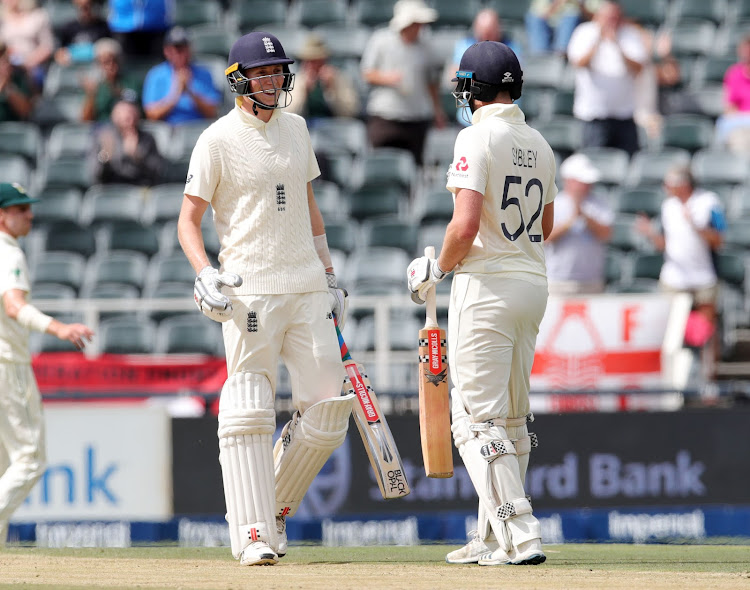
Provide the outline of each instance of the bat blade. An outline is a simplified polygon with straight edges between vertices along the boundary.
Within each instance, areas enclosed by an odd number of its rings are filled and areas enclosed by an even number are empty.
[[[418,367],[420,431],[423,458],[426,475],[432,478],[449,478],[453,476],[452,436],[450,426],[450,411],[448,377],[448,369],[445,331],[440,329],[437,322],[435,287],[427,292],[426,307],[426,320],[425,327],[419,331],[419,362]],[[425,249],[426,256],[434,257],[434,248]]]
[[[353,406],[353,416],[375,475],[381,494],[385,500],[403,497],[411,493],[403,464],[394,439],[386,420],[382,413],[376,396],[364,368],[352,359],[337,325],[337,332],[346,374],[343,385],[344,394],[354,393],[357,401]]]

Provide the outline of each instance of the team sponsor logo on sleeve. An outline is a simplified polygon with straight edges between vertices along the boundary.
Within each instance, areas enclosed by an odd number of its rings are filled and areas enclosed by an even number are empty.
[[[468,172],[469,164],[465,156],[462,156],[456,161],[454,165],[449,168],[448,172],[448,176],[464,178],[468,178]]]

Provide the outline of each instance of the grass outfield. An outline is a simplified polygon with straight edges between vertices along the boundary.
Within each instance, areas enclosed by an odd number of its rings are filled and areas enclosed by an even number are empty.
[[[0,553],[0,588],[17,588],[19,583],[36,588],[98,588],[283,589],[342,589],[367,588],[426,590],[435,588],[468,589],[478,588],[547,589],[730,589],[750,589],[750,548],[746,545],[656,545],[567,544],[546,546],[548,560],[544,565],[522,567],[510,566],[482,567],[475,565],[456,566],[444,563],[444,556],[453,546],[338,548],[292,546],[289,555],[274,567],[242,567],[232,559],[227,548],[140,547],[127,549],[76,549],[50,550],[12,547]]]

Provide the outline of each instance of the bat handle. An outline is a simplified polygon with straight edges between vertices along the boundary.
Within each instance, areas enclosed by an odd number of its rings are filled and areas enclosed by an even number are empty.
[[[434,286],[427,291],[425,296],[426,310],[426,319],[425,328],[436,328],[438,325],[437,321],[436,300],[436,290]],[[434,246],[426,246],[424,252],[425,256],[429,258],[435,258],[435,250]]]
[[[342,361],[353,360],[349,353],[348,348],[345,342],[342,334],[338,325],[336,318],[334,314],[334,324],[339,344]]]

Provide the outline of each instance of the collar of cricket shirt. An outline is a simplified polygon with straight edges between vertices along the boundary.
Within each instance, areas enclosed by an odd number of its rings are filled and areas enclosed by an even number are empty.
[[[9,234],[3,231],[0,231],[0,242],[6,242],[7,244],[17,246],[18,244],[18,240]]]
[[[525,116],[517,104],[492,103],[481,107],[474,112],[472,118],[472,124],[476,124],[485,119],[492,117],[499,117],[509,122],[517,123],[521,123],[525,122]]]
[[[277,120],[281,115],[281,109],[274,109],[271,117],[267,123],[249,113],[241,108],[240,104],[240,99],[237,99],[235,105],[235,110],[242,124],[256,128],[261,128]]]

